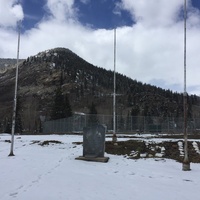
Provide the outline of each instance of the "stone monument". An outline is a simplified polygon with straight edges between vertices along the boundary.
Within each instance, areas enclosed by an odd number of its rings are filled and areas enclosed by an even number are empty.
[[[83,156],[81,156],[75,159],[83,160],[101,162],[108,162],[109,158],[108,157],[104,157],[105,147],[105,137],[106,127],[102,125],[95,125],[90,127],[84,128],[83,133]]]

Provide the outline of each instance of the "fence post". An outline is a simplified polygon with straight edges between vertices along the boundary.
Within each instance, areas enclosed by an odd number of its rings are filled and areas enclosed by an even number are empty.
[[[85,127],[86,127],[87,115],[85,115]]]
[[[131,133],[132,131],[132,115],[131,118],[131,124],[130,122],[131,128]]]

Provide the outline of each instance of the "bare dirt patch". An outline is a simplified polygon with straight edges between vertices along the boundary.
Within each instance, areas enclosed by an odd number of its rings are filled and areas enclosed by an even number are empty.
[[[31,141],[30,145],[31,144],[32,145],[33,144],[37,144],[41,146],[44,146],[58,144],[64,144],[62,142],[55,140],[48,140],[44,141],[35,140]]]
[[[180,148],[178,144],[179,141],[173,142],[167,141],[159,143],[140,141],[142,140],[129,140],[127,141],[123,141],[117,142],[117,145],[112,142],[106,142],[105,149],[106,152],[110,154],[119,155],[123,155],[127,157],[128,158],[134,159],[145,158],[149,158],[156,157],[173,159],[177,161],[182,162],[184,157],[182,156],[180,152]],[[200,163],[200,155],[194,148],[192,144],[192,142],[188,142],[188,150],[189,158],[190,162],[196,163]],[[200,142],[197,142],[199,149],[200,147]],[[183,147],[184,149],[184,145],[183,143]]]

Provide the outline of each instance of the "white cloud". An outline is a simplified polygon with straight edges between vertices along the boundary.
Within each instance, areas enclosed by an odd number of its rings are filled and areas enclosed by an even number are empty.
[[[48,0],[46,6],[47,10],[49,10],[49,12],[53,17],[54,18],[60,21],[63,21],[74,18],[75,16],[75,10],[73,8],[74,0]]]
[[[23,17],[23,12],[22,8],[20,4],[17,4],[18,1],[16,0],[1,0],[0,9],[0,26],[7,26],[5,27],[13,26],[15,25],[17,21],[22,20],[24,16]]]
[[[80,2],[84,4],[88,4],[91,0],[80,0]]]
[[[169,2],[169,0],[139,0],[141,1],[135,0],[122,0],[124,8],[130,11],[132,15],[134,20],[138,22],[138,21],[149,27],[160,26],[166,26],[173,25],[176,20],[178,20],[179,12],[183,4],[183,0],[174,0]]]
[[[117,71],[130,77],[146,83],[152,83],[165,88],[174,90],[183,91],[183,21],[180,17],[180,12],[183,7],[183,0],[174,0],[169,2],[169,0],[123,0],[121,5],[131,13],[135,20],[135,24],[131,27],[122,27],[117,29],[117,58],[116,67]],[[113,31],[104,29],[94,30],[88,27],[85,27],[78,22],[76,17],[78,11],[74,7],[73,0],[48,0],[46,6],[48,11],[47,17],[38,23],[37,27],[27,31],[21,35],[21,40],[20,57],[25,58],[47,49],[58,47],[65,47],[70,49],[80,56],[94,65],[113,70]],[[200,57],[199,55],[200,49],[200,18],[199,11],[190,6],[188,15],[187,30],[187,85],[190,93],[200,94],[200,84],[199,80],[200,68],[199,69]],[[17,32],[9,29],[0,28],[0,57],[16,57],[17,41]],[[7,1],[3,0],[3,4],[8,5]],[[9,4],[8,8],[12,8],[13,4]],[[1,3],[0,10],[4,7]],[[6,22],[8,24],[13,24]]]

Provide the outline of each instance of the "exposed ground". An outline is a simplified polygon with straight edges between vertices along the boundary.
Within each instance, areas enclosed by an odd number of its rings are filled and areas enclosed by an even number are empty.
[[[183,135],[154,135],[153,136],[149,135],[145,136],[146,135],[122,135],[118,136],[118,140],[116,144],[111,141],[106,141],[105,146],[105,152],[109,154],[122,155],[128,159],[152,158],[167,158],[175,160],[179,162],[182,162],[184,158],[184,148]],[[200,135],[194,134],[192,135],[188,135],[188,149],[189,161],[195,163],[200,163]],[[63,144],[62,142],[55,140],[48,140],[42,141],[38,140],[34,140],[29,144],[31,145],[36,143],[41,146],[44,146],[58,144]],[[82,142],[73,142],[77,145],[82,145]],[[5,142],[10,143],[10,140],[2,140]],[[106,137],[110,139],[111,135]],[[123,139],[125,141],[119,141]],[[16,138],[20,139],[21,137]]]
[[[106,142],[105,151],[110,154],[123,155],[126,157],[131,159],[148,158],[152,157],[167,158],[173,159],[177,161],[182,162],[184,157],[184,149],[183,136],[179,135],[175,135],[173,138],[177,140],[173,141],[172,137],[173,136],[159,136],[159,138],[168,138],[172,139],[171,141],[154,142],[151,138],[145,138],[141,140],[139,136],[138,141],[136,136],[120,136],[129,140],[125,141],[118,141],[116,145],[112,142]],[[193,140],[188,142],[188,147],[189,161],[195,163],[200,163],[200,142],[198,141]],[[191,135],[187,138],[199,139],[199,135]]]

